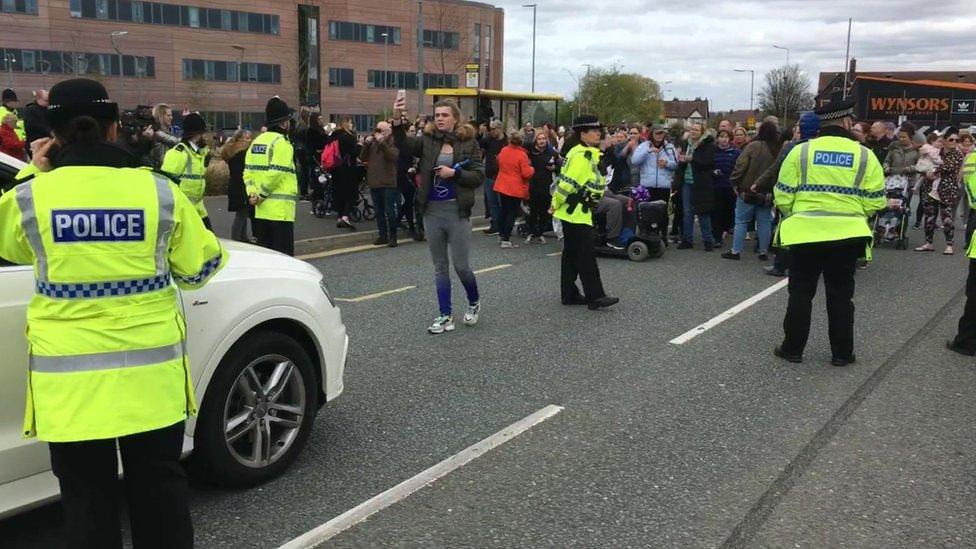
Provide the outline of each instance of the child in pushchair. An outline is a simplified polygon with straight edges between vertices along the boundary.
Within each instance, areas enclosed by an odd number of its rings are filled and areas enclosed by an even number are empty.
[[[880,242],[895,243],[897,249],[904,249],[907,245],[906,228],[909,217],[909,208],[905,199],[909,188],[909,180],[903,175],[894,175],[885,179],[885,194],[887,201],[886,207],[876,216],[874,231],[876,240]]]

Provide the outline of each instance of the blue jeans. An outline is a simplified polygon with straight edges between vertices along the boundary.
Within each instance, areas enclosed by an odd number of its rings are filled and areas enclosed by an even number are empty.
[[[491,228],[500,229],[499,221],[501,218],[501,205],[498,193],[494,191],[494,178],[486,178],[484,186],[485,190],[485,207],[491,218],[490,223]]]
[[[754,220],[757,228],[759,249],[760,253],[768,253],[771,239],[772,217],[772,207],[761,207],[754,204],[748,204],[739,197],[736,202],[735,221],[731,253],[741,253],[744,247],[748,224]]]
[[[377,189],[371,189],[372,202],[376,213],[376,218],[380,239],[396,238],[398,225],[398,208],[400,197],[400,191],[396,188],[379,188]]]
[[[683,215],[682,226],[683,240],[689,243],[693,243],[694,239],[694,222],[695,216],[692,195],[692,185],[685,183],[682,188],[682,195],[681,199]],[[699,214],[698,217],[700,230],[703,242],[708,243],[714,243],[714,237],[711,222],[711,218],[710,214]]]

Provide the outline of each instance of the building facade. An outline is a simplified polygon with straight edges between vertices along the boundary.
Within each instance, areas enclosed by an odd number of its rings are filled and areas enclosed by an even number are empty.
[[[410,113],[416,113],[421,88],[464,86],[468,65],[478,64],[480,87],[502,88],[504,11],[491,5],[463,0],[258,0],[244,3],[227,0],[182,0],[161,2],[132,0],[16,0],[0,4],[0,55],[7,87],[13,87],[24,104],[29,101],[31,89],[48,88],[57,81],[81,75],[103,81],[112,96],[126,108],[162,102],[204,112],[215,127],[235,127],[241,112],[246,125],[260,126],[267,98],[278,95],[290,104],[320,109],[327,120],[350,114],[360,129],[368,129],[384,111],[388,111],[398,89],[406,89]],[[423,79],[418,78],[420,54],[423,58]],[[417,42],[422,9],[423,39]]]
[[[697,97],[693,100],[679,100],[678,98],[668,101],[663,101],[663,117],[666,125],[670,125],[679,124],[687,126],[695,122],[706,123],[709,111],[709,100]]]

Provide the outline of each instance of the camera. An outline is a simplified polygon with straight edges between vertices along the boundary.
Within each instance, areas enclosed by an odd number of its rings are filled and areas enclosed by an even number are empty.
[[[153,124],[154,120],[152,113],[152,107],[145,105],[139,105],[136,109],[126,110],[121,113],[120,122],[120,128],[125,135],[136,135],[142,133],[147,128]]]

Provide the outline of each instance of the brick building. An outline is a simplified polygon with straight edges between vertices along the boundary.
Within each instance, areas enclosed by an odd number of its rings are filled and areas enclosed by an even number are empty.
[[[24,104],[30,100],[30,91],[78,74],[100,80],[124,107],[162,102],[203,111],[216,127],[236,127],[239,111],[244,113],[245,124],[260,124],[266,99],[277,94],[289,103],[319,106],[328,119],[351,114],[363,130],[375,123],[375,116],[391,105],[396,89],[407,89],[409,110],[415,113],[418,99],[418,15],[423,5],[424,87],[464,86],[466,64],[479,64],[479,86],[502,89],[504,11],[489,4],[460,0],[258,0],[244,3],[227,0],[156,2],[132,0],[4,0],[0,9],[0,64],[5,88],[9,79]]]
[[[686,126],[694,122],[706,122],[709,112],[709,100],[697,97],[693,100],[682,100],[676,99],[663,101],[663,117],[666,125],[679,124]]]

